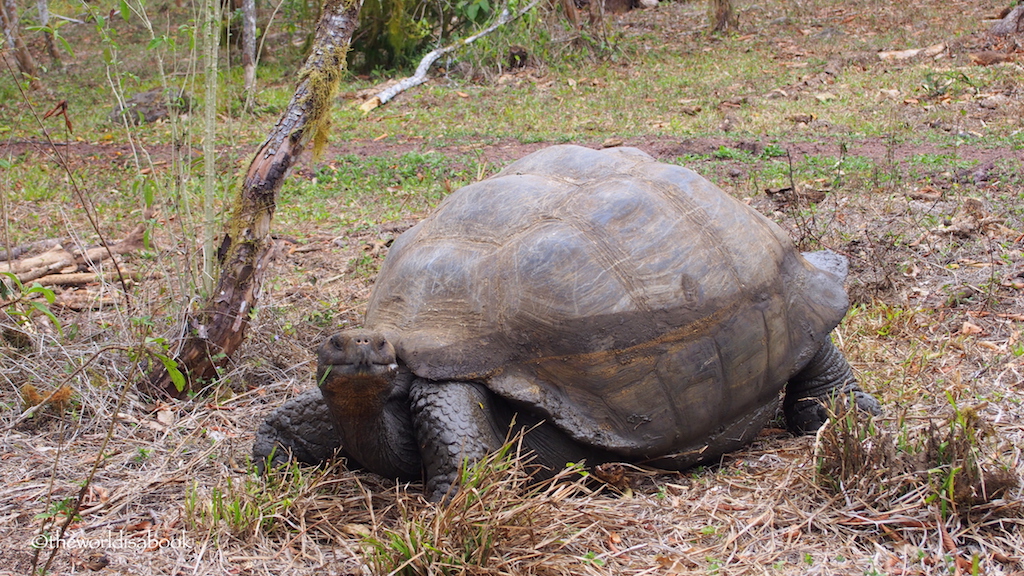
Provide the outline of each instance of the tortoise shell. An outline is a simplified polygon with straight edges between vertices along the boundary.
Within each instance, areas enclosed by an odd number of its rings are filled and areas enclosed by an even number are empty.
[[[578,441],[633,458],[665,454],[702,445],[708,436],[734,429],[736,423],[773,405],[787,380],[805,366],[847,311],[848,301],[840,278],[809,264],[780,227],[689,169],[657,162],[638,149],[622,148],[599,151],[575,146],[553,146],[516,161],[495,176],[460,189],[444,200],[434,214],[395,239],[379,274],[366,312],[365,327],[383,333],[395,346],[399,359],[419,377],[436,381],[478,381],[514,405],[549,419]]]

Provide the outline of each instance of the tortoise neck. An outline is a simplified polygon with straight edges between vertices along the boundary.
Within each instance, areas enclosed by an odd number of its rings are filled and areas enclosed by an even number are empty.
[[[413,375],[404,367],[392,376],[351,377],[342,391],[330,386],[321,389],[340,436],[342,448],[362,466],[385,477],[413,480],[422,478],[422,467],[409,407],[408,391]]]

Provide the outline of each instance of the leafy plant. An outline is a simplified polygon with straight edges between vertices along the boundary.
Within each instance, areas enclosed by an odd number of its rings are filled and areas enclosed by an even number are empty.
[[[56,295],[51,289],[47,288],[36,282],[27,288],[15,274],[8,272],[3,272],[0,279],[0,308],[20,326],[26,326],[30,321],[32,315],[37,313],[46,316],[62,336],[63,334],[63,327],[54,313],[48,307],[56,302]],[[33,298],[34,294],[42,297],[45,303]]]
[[[262,475],[251,473],[244,476],[239,480],[227,477],[222,482],[206,489],[195,481],[185,489],[185,518],[192,529],[204,529],[214,534],[223,528],[233,535],[243,539],[253,538],[257,533],[271,534],[283,526],[281,520],[289,518],[295,513],[295,507],[316,494],[316,488],[328,474],[329,470],[310,471],[294,461],[270,474]]]

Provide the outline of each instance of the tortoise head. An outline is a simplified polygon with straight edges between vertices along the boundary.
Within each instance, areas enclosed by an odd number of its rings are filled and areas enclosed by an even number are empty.
[[[317,381],[327,403],[338,417],[346,420],[375,417],[395,392],[395,377],[397,370],[395,349],[382,335],[372,331],[355,329],[340,332],[328,338],[318,349]]]
[[[353,329],[340,332],[328,338],[318,349],[318,380],[323,386],[330,382],[350,376],[357,379],[386,377],[395,371],[397,366],[395,349],[391,343],[381,334],[369,330]]]

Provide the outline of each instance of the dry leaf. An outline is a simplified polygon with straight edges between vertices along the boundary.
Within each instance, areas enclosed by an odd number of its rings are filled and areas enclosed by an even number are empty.
[[[1005,62],[1011,62],[1015,59],[1013,55],[995,51],[981,51],[983,52],[971,53],[968,55],[974,64],[982,66],[987,66]]]
[[[109,501],[110,493],[108,489],[98,484],[90,484],[87,490],[85,497],[83,498],[81,508],[83,509],[92,507]]]
[[[372,532],[369,526],[362,524],[346,524],[341,526],[340,530],[343,533],[354,536],[366,537],[370,536]]]
[[[367,113],[380,106],[381,102],[378,97],[374,97],[362,103],[359,107],[362,112]]]
[[[72,565],[79,567],[85,567],[92,571],[97,571],[101,570],[109,565],[110,561],[109,557],[103,551],[91,551],[85,558],[81,558],[73,554],[71,558]]]
[[[148,520],[143,520],[136,523],[128,524],[124,526],[123,531],[127,532],[148,531],[152,529],[153,525],[152,521]]]
[[[960,330],[961,334],[980,334],[984,331],[981,327],[968,321],[964,321]]]
[[[174,413],[168,410],[161,410],[157,412],[156,417],[157,421],[165,426],[169,426],[173,424],[175,420],[175,416]]]

